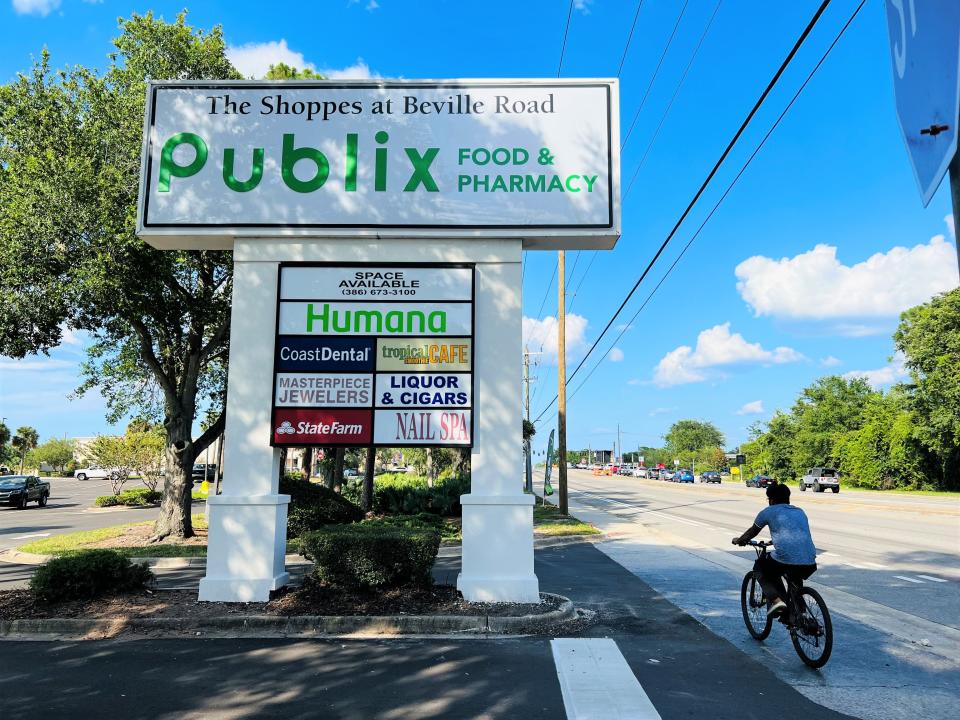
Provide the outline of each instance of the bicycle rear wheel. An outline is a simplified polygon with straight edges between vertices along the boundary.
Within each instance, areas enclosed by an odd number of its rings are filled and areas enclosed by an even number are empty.
[[[798,655],[810,668],[819,668],[825,665],[831,656],[833,642],[832,623],[828,609],[823,599],[817,591],[807,586],[800,590],[798,599],[801,612],[800,617],[792,618],[791,639]]]
[[[766,610],[766,603],[758,575],[752,571],[745,575],[741,589],[741,606],[743,618],[746,626],[752,637],[759,641],[766,639],[770,633],[772,625],[772,619],[768,618]]]

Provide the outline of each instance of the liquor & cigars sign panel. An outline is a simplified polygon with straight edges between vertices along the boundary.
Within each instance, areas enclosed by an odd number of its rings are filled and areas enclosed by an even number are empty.
[[[474,269],[466,265],[395,265],[281,263],[279,273],[273,404],[272,446],[334,445],[435,446],[471,447],[473,440],[473,329]]]

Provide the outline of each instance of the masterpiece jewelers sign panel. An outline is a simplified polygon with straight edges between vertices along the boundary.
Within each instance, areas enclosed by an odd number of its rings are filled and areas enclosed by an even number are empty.
[[[525,248],[612,248],[620,234],[618,87],[616,79],[553,79],[549,80],[333,81],[290,82],[238,81],[154,81],[148,87],[137,233],[157,247],[231,248],[234,237],[315,236],[360,237],[522,237]]]
[[[351,264],[281,263],[279,268],[271,440],[272,446],[435,446],[472,447],[474,290],[474,267],[466,264],[390,265]]]

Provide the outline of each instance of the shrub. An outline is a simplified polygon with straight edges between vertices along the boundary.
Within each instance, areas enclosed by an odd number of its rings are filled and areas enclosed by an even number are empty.
[[[359,589],[390,588],[408,586],[429,586],[432,582],[431,570],[440,545],[440,534],[436,530],[393,527],[380,523],[373,522],[339,526],[329,526],[301,536],[301,553],[315,562],[315,575],[320,580],[336,586]]]
[[[94,502],[97,507],[108,507],[121,505],[134,507],[147,506],[157,504],[162,500],[162,493],[159,491],[151,490],[147,488],[138,488],[123,491],[116,495],[98,496]]]
[[[354,522],[363,519],[363,511],[345,498],[322,485],[287,476],[280,482],[279,493],[291,495],[291,500],[288,509],[288,520],[287,525],[289,537],[298,537],[309,531],[328,525]]]
[[[450,471],[443,471],[430,489],[424,476],[402,473],[387,473],[375,477],[373,511],[382,514],[395,514],[414,515],[420,513],[430,513],[442,516],[457,516],[461,515],[460,496],[470,492],[470,480],[468,476],[456,476]],[[359,503],[362,490],[361,482],[351,481],[343,486],[343,494],[355,502]]]
[[[103,594],[129,591],[144,588],[153,582],[154,574],[145,566],[132,563],[129,559],[112,550],[97,549],[80,551],[74,554],[49,560],[37,569],[30,582],[30,590],[39,601],[54,602],[92,598]]]

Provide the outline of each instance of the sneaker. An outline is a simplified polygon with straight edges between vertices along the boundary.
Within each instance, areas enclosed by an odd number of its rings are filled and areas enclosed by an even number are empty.
[[[779,616],[786,610],[786,604],[781,599],[777,599],[770,602],[767,612],[767,617],[771,619]]]

